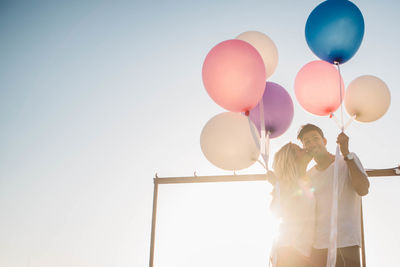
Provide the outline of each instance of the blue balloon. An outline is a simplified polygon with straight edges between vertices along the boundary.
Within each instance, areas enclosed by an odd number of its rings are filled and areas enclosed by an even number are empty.
[[[306,22],[305,33],[307,44],[316,56],[323,60],[333,63],[337,62],[341,64],[349,60],[356,53],[360,46],[364,35],[364,20],[361,12],[355,4],[347,0],[328,0],[318,5],[310,14]]]

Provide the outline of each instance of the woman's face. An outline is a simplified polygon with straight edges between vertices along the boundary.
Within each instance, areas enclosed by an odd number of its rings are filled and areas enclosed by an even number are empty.
[[[301,164],[307,164],[311,161],[312,157],[309,153],[307,153],[305,149],[303,149],[299,146],[295,144],[293,144],[293,148],[292,148],[295,154],[296,163]]]

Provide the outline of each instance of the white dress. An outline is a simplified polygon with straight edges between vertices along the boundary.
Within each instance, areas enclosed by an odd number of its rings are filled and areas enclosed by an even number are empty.
[[[314,238],[315,222],[315,215],[316,203],[313,191],[307,182],[300,181],[299,185],[296,189],[290,190],[290,193],[280,190],[280,198],[279,213],[281,220],[279,237],[278,242],[278,247],[293,247],[305,256],[309,257],[310,256]]]

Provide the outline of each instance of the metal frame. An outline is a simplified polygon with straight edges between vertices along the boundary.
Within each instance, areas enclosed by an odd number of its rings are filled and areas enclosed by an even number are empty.
[[[171,184],[194,183],[226,182],[237,182],[260,181],[267,181],[266,174],[242,175],[213,176],[196,176],[196,172],[193,177],[175,177],[159,178],[156,173],[154,180],[153,202],[152,221],[151,235],[150,252],[149,267],[154,267],[155,236],[156,226],[157,207],[158,193],[158,184]],[[366,171],[369,177],[379,177],[396,176],[400,176],[400,167],[394,167],[396,168],[382,169],[367,169]],[[361,216],[362,252],[362,266],[366,267],[365,245],[364,234],[363,211],[361,202]]]

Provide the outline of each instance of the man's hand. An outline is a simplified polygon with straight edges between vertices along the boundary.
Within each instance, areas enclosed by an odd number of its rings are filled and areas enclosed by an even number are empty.
[[[341,152],[343,156],[345,156],[349,154],[348,144],[349,140],[349,137],[343,132],[342,132],[338,135],[336,143],[339,145],[340,149]]]

